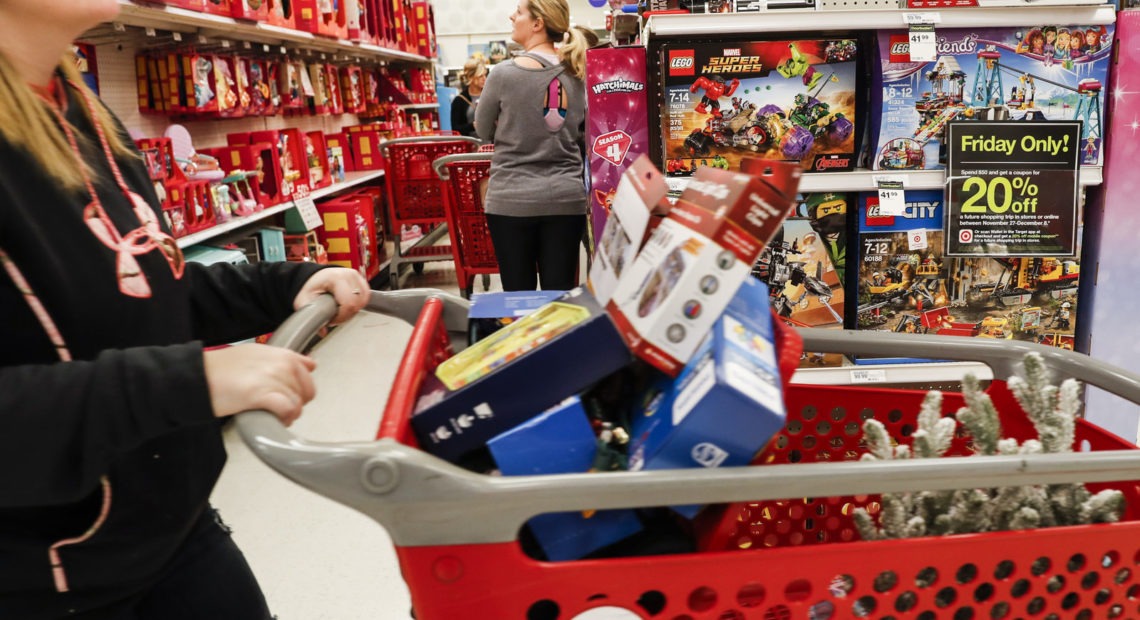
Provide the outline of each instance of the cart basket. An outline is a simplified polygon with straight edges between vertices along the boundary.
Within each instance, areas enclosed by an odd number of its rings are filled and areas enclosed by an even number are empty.
[[[417,321],[387,405],[378,441],[343,444],[315,442],[296,437],[266,411],[239,414],[237,428],[253,451],[279,472],[302,485],[368,515],[389,530],[419,620],[569,620],[599,608],[620,608],[629,617],[668,620],[903,618],[1140,618],[1140,522],[1140,450],[1080,419],[1076,439],[1083,453],[857,462],[862,420],[874,416],[905,441],[922,393],[861,387],[791,386],[787,391],[788,425],[760,457],[761,466],[690,470],[494,477],[468,472],[410,446],[408,423],[421,378],[464,341],[467,302],[457,297],[423,289],[372,294],[368,309]],[[1129,505],[1121,523],[900,540],[856,541],[849,514],[856,504],[872,509],[879,493],[1069,483],[1121,489]],[[722,530],[723,549],[688,554],[558,562],[537,561],[522,553],[517,536],[527,519],[542,513],[686,504],[719,504],[739,526]],[[1039,351],[1055,374],[1073,377],[1133,401],[1140,399],[1140,378],[1074,353],[1033,344],[931,336],[800,329],[805,350],[985,361],[996,377],[990,389],[1009,435],[1018,416],[1004,383],[1027,352]],[[335,314],[335,304],[326,296],[295,314],[275,334],[270,343],[301,351]],[[948,393],[947,411],[957,407]]]

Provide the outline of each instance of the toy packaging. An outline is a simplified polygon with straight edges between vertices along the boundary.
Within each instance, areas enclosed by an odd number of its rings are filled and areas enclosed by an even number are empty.
[[[701,467],[746,466],[772,436],[784,427],[786,417],[774,344],[771,314],[766,306],[769,291],[761,281],[749,278],[742,285],[697,352],[676,379],[664,379],[646,395],[644,408],[632,419],[629,452],[630,471]],[[684,516],[691,518],[699,511],[700,506],[673,507]]]
[[[931,62],[911,62],[907,31],[880,31],[878,46],[881,70],[874,75],[882,85],[871,89],[876,100],[871,108],[882,110],[874,120],[872,167],[885,170],[944,169],[946,156],[944,140],[947,123],[952,120],[1082,120],[1081,164],[1094,165],[1100,163],[1107,72],[1111,61],[1113,26],[1083,26],[1076,23],[1012,28],[937,29],[937,59]]]
[[[699,167],[707,166],[736,171],[744,157],[802,162],[805,171],[842,171],[854,169],[856,162],[858,44],[855,39],[814,40],[748,41],[715,43],[667,43],[660,48],[664,87],[661,119],[662,159],[668,176],[689,176]]]
[[[753,264],[793,207],[802,169],[795,163],[746,159],[743,166],[748,175],[711,168],[700,168],[676,204],[656,229],[634,262],[626,268],[607,307],[625,340],[638,356],[672,377],[678,374],[750,272]]]
[[[799,196],[795,214],[787,219],[766,247],[753,267],[752,275],[768,285],[771,308],[782,320],[794,326],[843,329],[845,306],[845,273],[848,239],[848,213],[853,213],[851,196],[841,193],[813,193]],[[841,354],[804,352],[801,367],[839,366],[844,362]]]
[[[601,237],[597,242],[595,259],[589,273],[589,286],[596,299],[603,305],[609,302],[626,266],[631,265],[653,227],[655,217],[666,214],[670,207],[666,197],[668,188],[660,172],[656,170],[648,157],[643,155],[639,158],[625,171],[608,201],[610,205],[610,216],[605,222]]]
[[[557,403],[569,394],[576,394],[631,362],[632,356],[608,315],[585,289],[579,288],[568,292],[556,301],[515,322],[446,361],[424,379],[411,421],[419,443],[427,451],[447,460],[458,461],[467,453],[482,447],[492,437],[533,417]],[[589,358],[590,364],[568,363]]]
[[[638,47],[598,48],[587,50],[587,152],[591,183],[590,202],[591,222],[596,251],[598,236],[602,234],[618,182],[626,168],[641,155],[649,152],[648,98],[645,48]]]
[[[571,397],[538,416],[491,439],[487,445],[500,472],[505,476],[571,473],[583,473],[593,470],[597,451],[597,440],[583,405],[578,397]],[[627,509],[543,514],[528,520],[527,526],[549,561],[574,560],[632,535],[643,529],[635,511]]]
[[[487,337],[513,322],[554,301],[565,293],[564,291],[551,291],[540,290],[534,291],[494,292],[473,295],[468,312],[468,344],[473,344]]]

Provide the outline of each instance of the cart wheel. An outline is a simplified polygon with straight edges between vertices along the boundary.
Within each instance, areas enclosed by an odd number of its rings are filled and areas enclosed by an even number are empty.
[[[417,262],[413,264],[413,270],[416,275],[423,275],[425,268],[425,262]]]
[[[482,281],[483,289],[485,292],[489,290],[490,284],[490,274],[482,274]]]

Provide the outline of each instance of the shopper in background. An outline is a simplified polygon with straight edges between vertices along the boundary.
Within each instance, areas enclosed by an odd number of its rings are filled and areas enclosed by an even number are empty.
[[[476,107],[487,79],[488,70],[486,65],[481,59],[473,57],[465,63],[461,76],[461,81],[464,87],[452,101],[451,110],[451,128],[460,134],[466,136],[477,137],[474,123]]]
[[[223,344],[270,331],[292,311],[326,291],[341,305],[336,321],[346,320],[366,303],[368,283],[355,271],[291,263],[208,267],[187,263],[163,225],[152,183],[123,127],[84,85],[68,55],[71,41],[89,28],[117,16],[119,0],[0,0],[0,343],[0,619],[267,620],[270,616],[255,577],[207,502],[226,458],[218,418],[260,408],[291,424],[314,394],[311,359],[287,350],[252,344],[204,352],[202,344]]]
[[[498,261],[504,290],[534,290],[539,283],[546,290],[566,290],[577,286],[578,247],[585,229],[586,195],[583,177],[584,89],[585,53],[589,43],[580,29],[570,27],[567,0],[520,0],[512,16],[512,40],[523,46],[525,52],[497,66],[488,79],[476,113],[476,129],[481,138],[496,143],[485,203],[488,226]]]

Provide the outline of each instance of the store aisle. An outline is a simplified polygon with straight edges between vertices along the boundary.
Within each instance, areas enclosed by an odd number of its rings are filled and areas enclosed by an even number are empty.
[[[282,620],[404,620],[409,618],[410,598],[399,571],[393,547],[383,527],[368,518],[298,486],[266,467],[248,450],[232,428],[225,433],[229,460],[212,498],[261,582],[273,612]],[[312,354],[319,364],[315,374],[318,395],[291,430],[308,439],[334,441],[365,441],[373,439],[393,376],[412,328],[393,318],[364,313],[340,329],[341,333],[318,346]],[[432,263],[422,276],[411,276],[405,286],[426,286],[458,293],[450,263]],[[495,275],[490,290],[502,290]]]

